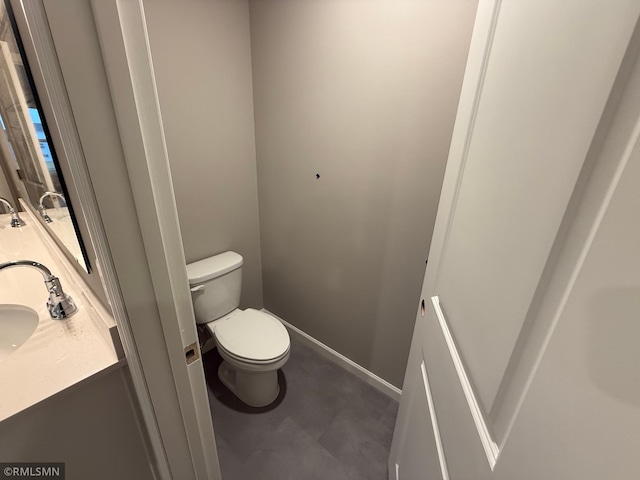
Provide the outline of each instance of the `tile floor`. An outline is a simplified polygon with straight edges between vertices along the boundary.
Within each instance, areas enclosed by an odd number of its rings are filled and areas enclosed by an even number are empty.
[[[279,373],[281,392],[274,405],[257,409],[245,406],[222,385],[217,376],[217,368],[222,360],[216,350],[206,353],[204,360],[211,409],[223,480],[386,480],[388,456],[398,407],[398,403],[302,344],[292,339],[290,359]]]

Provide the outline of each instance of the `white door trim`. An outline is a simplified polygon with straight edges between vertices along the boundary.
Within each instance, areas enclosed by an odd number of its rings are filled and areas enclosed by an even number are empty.
[[[193,311],[186,272],[186,267],[159,105],[143,7],[141,0],[94,0],[92,6],[132,190],[166,345],[191,458],[195,479],[220,479],[220,473]],[[193,349],[197,359],[187,364],[184,353],[188,349]],[[165,437],[175,433],[166,431],[161,433]]]
[[[438,457],[442,480],[449,480],[449,475],[444,452],[444,448],[439,428],[429,381],[424,358],[424,351],[423,354],[423,359],[420,365],[421,374],[424,388],[427,399],[428,408]],[[398,466],[396,463],[396,469]]]
[[[483,411],[480,406],[457,348],[454,341],[443,312],[441,308],[438,296],[431,296],[431,302],[437,318],[463,391],[477,430],[491,470],[495,468],[500,451],[498,445],[494,439],[489,428]],[[431,406],[432,400],[430,400],[430,410],[432,410]],[[428,393],[428,398],[431,398],[430,393]],[[424,371],[424,360],[422,366]]]
[[[430,267],[424,283],[432,288],[437,283],[445,253],[457,203],[459,192],[471,142],[472,134],[476,120],[488,65],[502,0],[479,0],[469,52],[452,138],[435,225],[428,258]],[[437,293],[429,290],[427,297],[433,296]]]

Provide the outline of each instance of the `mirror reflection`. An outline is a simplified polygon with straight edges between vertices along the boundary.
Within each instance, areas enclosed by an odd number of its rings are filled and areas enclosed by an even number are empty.
[[[85,270],[89,272],[89,265],[82,247],[73,213],[51,141],[48,136],[48,131],[29,77],[28,67],[19,47],[14,31],[10,15],[4,3],[0,4],[0,196],[8,201],[0,203],[0,213],[10,213],[9,202],[19,211],[18,198],[23,198],[38,214],[42,222]]]

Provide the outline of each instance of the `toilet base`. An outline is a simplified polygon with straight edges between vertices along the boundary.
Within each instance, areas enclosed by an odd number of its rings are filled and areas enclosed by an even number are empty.
[[[218,369],[218,376],[222,383],[237,397],[246,404],[253,407],[264,407],[274,402],[278,397],[280,390],[277,377],[277,370],[261,371],[246,371],[235,369],[224,359]]]

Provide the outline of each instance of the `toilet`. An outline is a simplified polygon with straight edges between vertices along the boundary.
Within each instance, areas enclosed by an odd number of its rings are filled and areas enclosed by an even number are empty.
[[[250,308],[239,310],[242,274],[243,257],[235,252],[229,251],[187,265],[187,271],[197,324],[204,324],[213,338],[223,361],[218,370],[218,375],[223,384],[242,401],[251,407],[262,407],[270,404],[278,397],[279,389],[277,378],[277,370],[285,364],[290,355],[290,339],[287,330],[279,320],[269,314]]]

